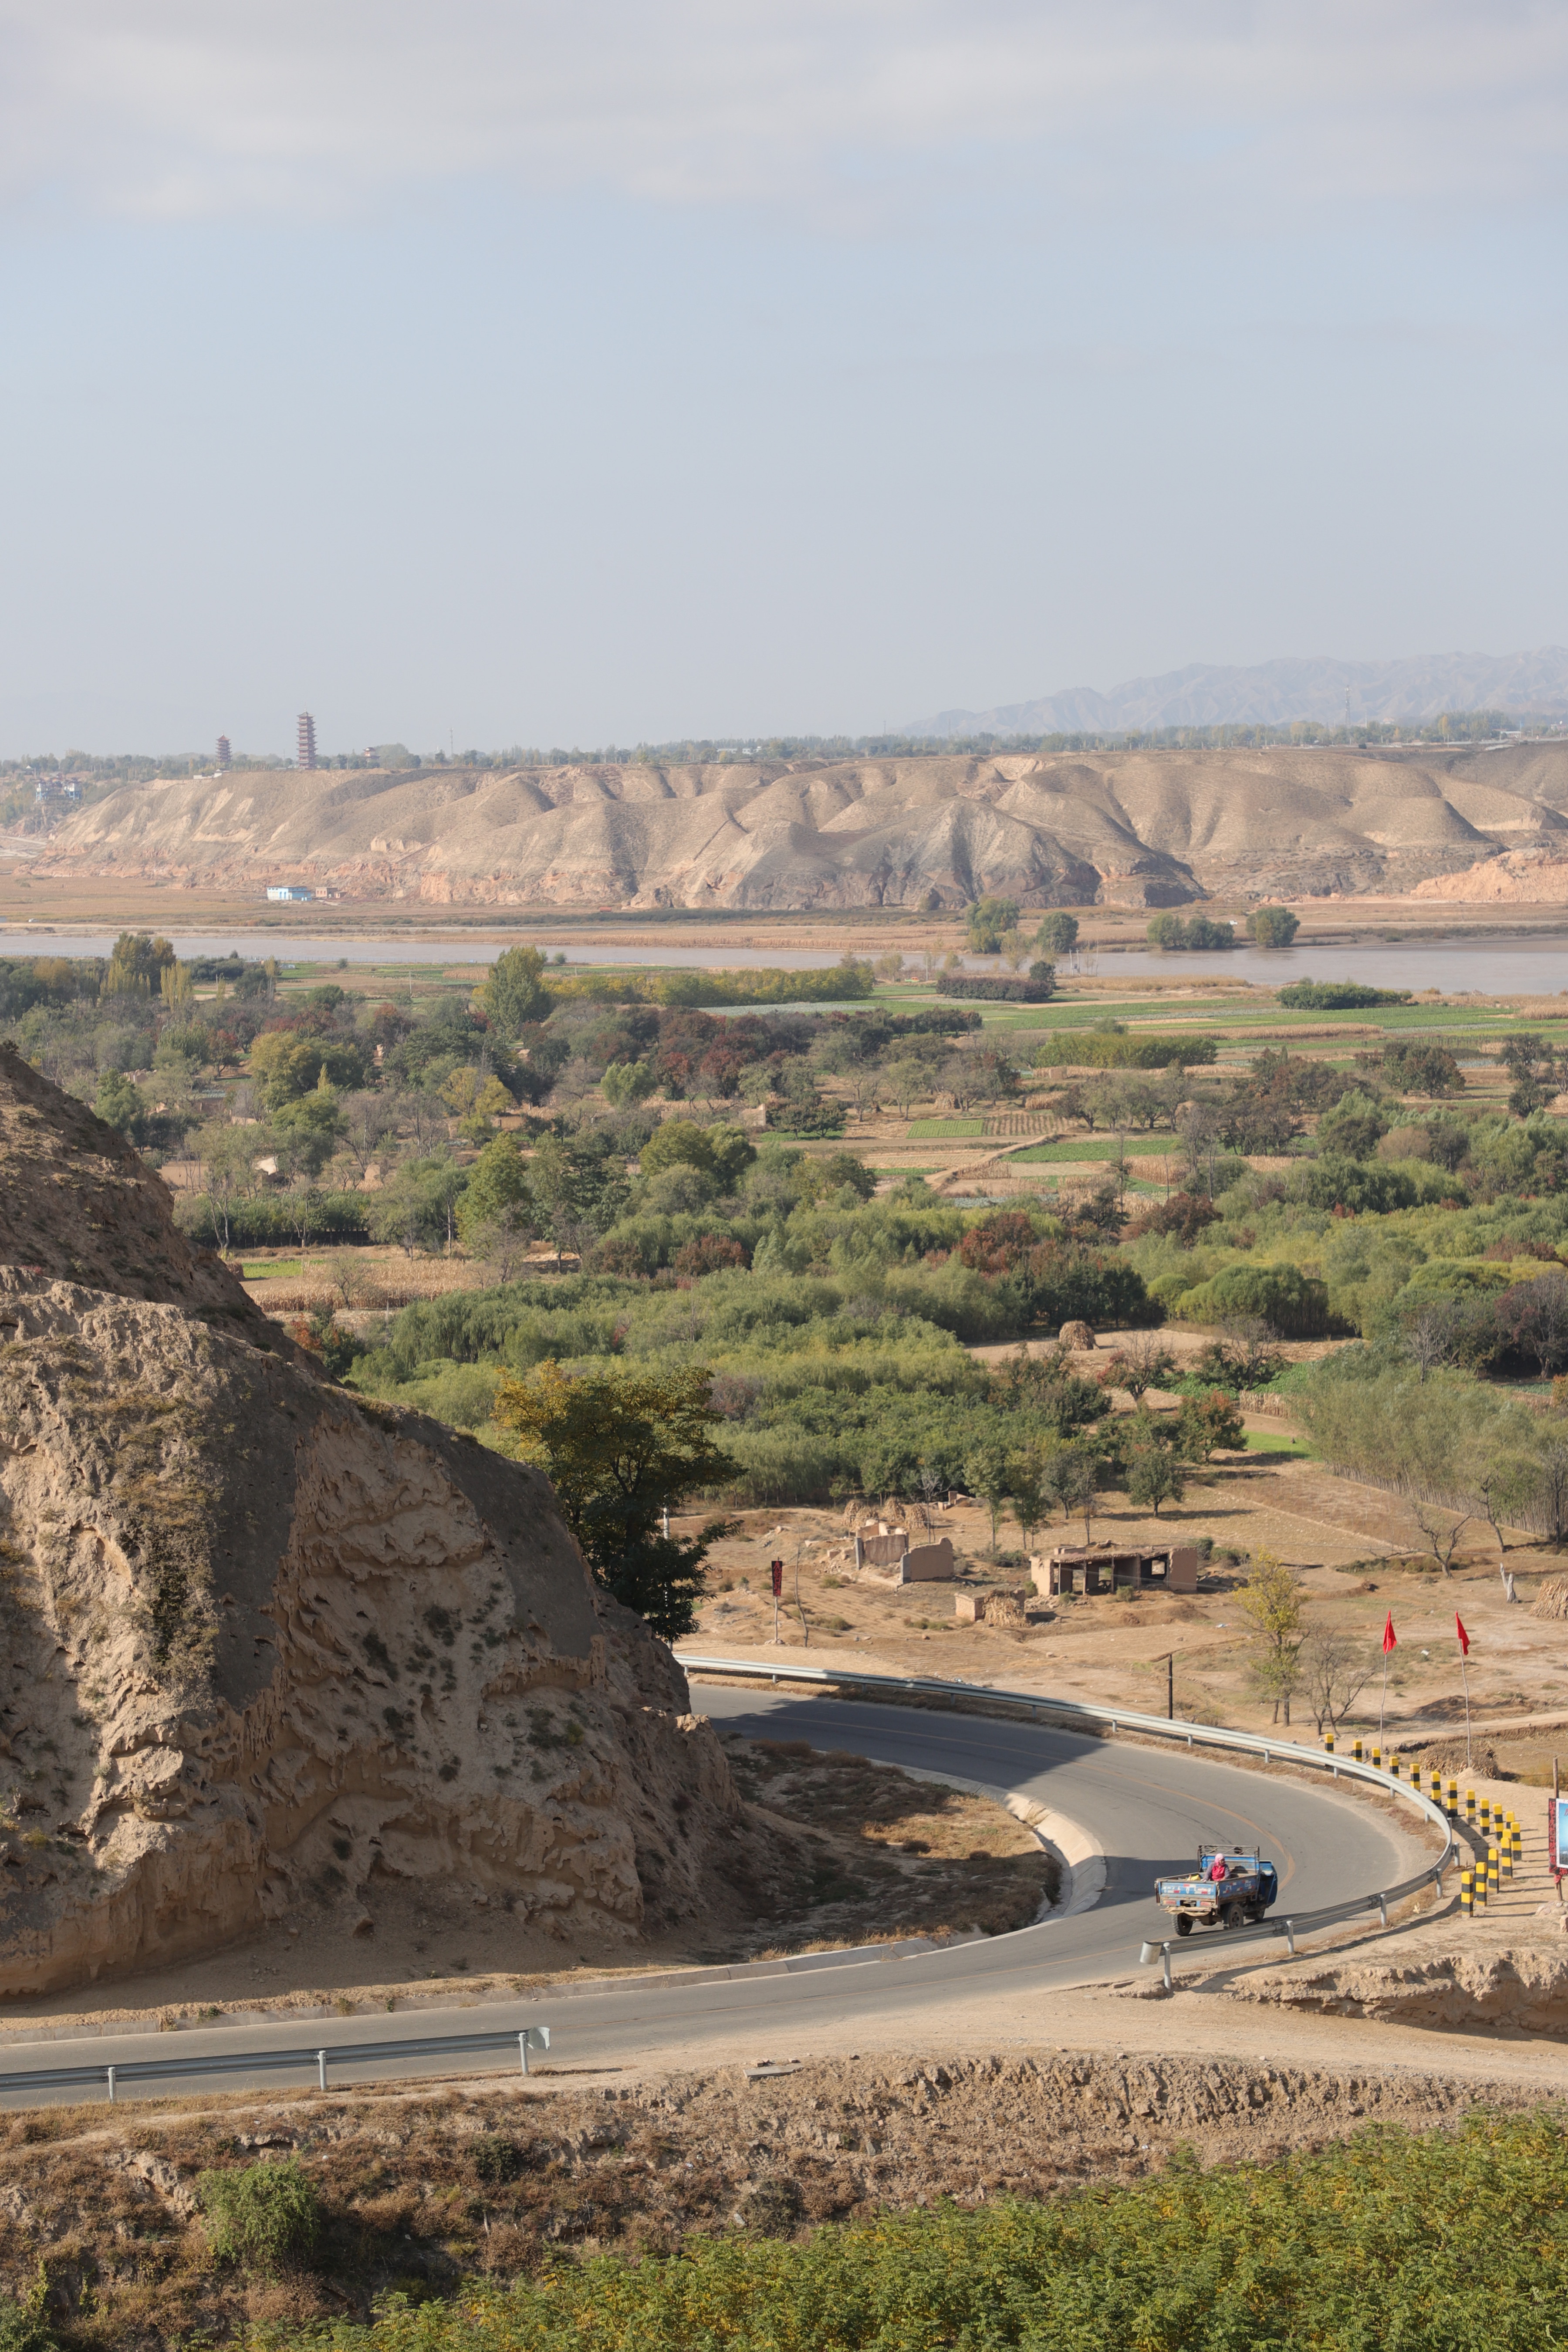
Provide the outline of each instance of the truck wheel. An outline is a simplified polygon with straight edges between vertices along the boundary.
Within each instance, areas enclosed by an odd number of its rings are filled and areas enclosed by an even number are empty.
[[[1176,1916],[1175,1924],[1175,1931],[1178,1937],[1183,1937],[1189,1936],[1193,1929],[1193,1919],[1190,1914],[1182,1913]]]
[[[1239,1903],[1232,1902],[1224,1906],[1220,1914],[1220,1925],[1224,1930],[1237,1928],[1244,1924],[1246,1915],[1243,1907]]]

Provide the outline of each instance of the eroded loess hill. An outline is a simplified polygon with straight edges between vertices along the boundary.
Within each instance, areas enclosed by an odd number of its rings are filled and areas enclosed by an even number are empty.
[[[962,905],[990,890],[1033,907],[1096,903],[1160,908],[1218,891],[1291,894],[1402,890],[1428,877],[1461,872],[1500,851],[1568,844],[1568,744],[1493,748],[1194,750],[778,761],[695,766],[589,764],[514,772],[254,772],[129,786],[66,823],[37,873],[168,879],[203,887],[240,887],[285,876],[363,898],[416,898],[435,904],[760,908]]]
[[[420,1416],[362,1404],[251,1338],[226,1304],[225,1272],[184,1256],[156,1180],[138,1171],[110,1130],[9,1057],[0,1062],[0,1133],[23,1137],[26,1153],[0,1163],[2,1255],[0,1279],[0,1994],[46,1990],[205,1950],[307,1908],[362,1911],[377,1885],[435,1884],[447,1895],[504,1903],[518,1922],[599,1949],[702,1906],[712,1846],[740,1822],[740,1804],[711,1727],[689,1716],[684,1678],[665,1648],[594,1585],[542,1477]],[[71,1218],[93,1211],[89,1284],[37,1269],[36,1205],[23,1192],[47,1168],[61,1252],[72,1249]]]

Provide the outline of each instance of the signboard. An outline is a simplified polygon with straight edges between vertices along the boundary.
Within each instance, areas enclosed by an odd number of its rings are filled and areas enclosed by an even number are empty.
[[[1549,1805],[1549,1845],[1550,1865],[1553,1874],[1560,1877],[1568,1874],[1568,1799],[1559,1795],[1552,1798]]]
[[[773,1559],[770,1564],[771,1570],[773,1596],[776,1599],[782,1595],[784,1562],[781,1559]]]

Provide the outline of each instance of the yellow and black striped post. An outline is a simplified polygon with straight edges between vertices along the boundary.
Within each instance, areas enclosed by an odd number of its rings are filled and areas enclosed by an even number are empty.
[[[1522,1829],[1516,1822],[1512,1834],[1513,1856],[1516,1868],[1522,1869],[1523,1849]]]
[[[1466,1791],[1466,1821],[1471,1826],[1475,1826],[1477,1816],[1477,1801],[1474,1790],[1468,1788]]]
[[[1513,1865],[1511,1831],[1505,1825],[1500,1836],[1499,1844],[1500,1874],[1503,1879],[1511,1880]]]
[[[1447,1785],[1447,1812],[1449,1822],[1457,1822],[1458,1815],[1458,1791],[1457,1780],[1450,1778]]]
[[[1500,1885],[1500,1855],[1497,1844],[1489,1844],[1487,1868],[1488,1895],[1489,1902],[1499,1894]]]
[[[1477,1909],[1484,1909],[1487,1897],[1487,1871],[1485,1862],[1483,1858],[1478,1860],[1474,1867],[1474,1900]]]
[[[1440,1806],[1442,1801],[1442,1778],[1439,1770],[1434,1768],[1430,1775],[1430,1796],[1433,1803]]]
[[[1389,1769],[1391,1777],[1397,1781],[1401,1777],[1401,1758],[1395,1753],[1390,1757]]]
[[[1381,1769],[1383,1761],[1380,1745],[1374,1744],[1371,1750],[1370,1761],[1374,1769]]]
[[[1325,1752],[1331,1755],[1335,1752],[1335,1737],[1331,1727],[1324,1736],[1323,1742]]]
[[[1359,1763],[1364,1761],[1363,1744],[1359,1735],[1354,1738],[1352,1744],[1352,1759]]]
[[[1479,1815],[1479,1831],[1483,1839],[1489,1839],[1490,1834],[1491,1820],[1491,1811],[1490,1801],[1483,1798],[1480,1803]]]
[[[1462,1917],[1473,1920],[1475,1901],[1474,1882],[1475,1874],[1472,1868],[1465,1867],[1460,1874],[1460,1906]]]

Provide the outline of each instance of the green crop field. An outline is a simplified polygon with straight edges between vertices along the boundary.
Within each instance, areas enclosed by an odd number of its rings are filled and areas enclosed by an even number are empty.
[[[982,1139],[984,1132],[984,1120],[980,1118],[928,1118],[913,1121],[908,1130],[910,1140],[963,1140]]]
[[[1076,1137],[1036,1144],[1010,1156],[1009,1166],[1047,1163],[1100,1162],[1119,1159],[1121,1148],[1115,1138]],[[1127,1157],[1152,1156],[1163,1148],[1149,1138],[1129,1144]]]

